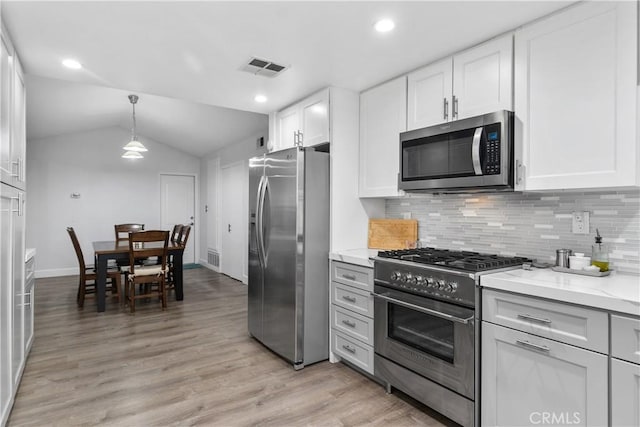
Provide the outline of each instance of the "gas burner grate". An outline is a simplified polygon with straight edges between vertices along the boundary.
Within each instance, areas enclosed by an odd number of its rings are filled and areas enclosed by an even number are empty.
[[[416,249],[412,249],[385,251],[380,251],[377,257],[402,260],[414,262],[422,264],[439,266],[466,271],[482,271],[522,265],[524,262],[531,262],[530,259],[523,257],[509,257],[490,254],[482,254],[474,252],[464,251],[455,251],[443,249],[429,248],[420,248]]]

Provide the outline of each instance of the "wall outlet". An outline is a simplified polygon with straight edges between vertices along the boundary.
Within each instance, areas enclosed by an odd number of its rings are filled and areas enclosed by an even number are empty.
[[[572,233],[577,234],[589,234],[589,211],[585,211],[581,212],[572,212]]]

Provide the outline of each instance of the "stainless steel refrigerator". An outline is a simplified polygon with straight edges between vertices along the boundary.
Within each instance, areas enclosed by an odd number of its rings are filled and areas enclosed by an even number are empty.
[[[329,154],[308,148],[297,147],[250,159],[249,176],[249,270],[248,293],[248,328],[250,334],[274,352],[292,363],[295,370],[328,358],[328,294],[329,202]]]

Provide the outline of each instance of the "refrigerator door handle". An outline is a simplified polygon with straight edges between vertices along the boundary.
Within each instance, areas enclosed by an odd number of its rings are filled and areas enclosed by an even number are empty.
[[[264,267],[263,254],[261,250],[262,248],[262,234],[263,224],[261,204],[263,203],[263,199],[264,183],[265,177],[261,175],[258,187],[256,205],[256,235],[257,247],[258,259],[261,266]]]
[[[268,261],[268,255],[267,250],[268,246],[267,239],[268,236],[265,236],[265,210],[264,208],[267,195],[270,191],[269,179],[265,175],[260,204],[260,239],[259,241],[260,251],[262,254],[262,259],[263,267],[266,268]],[[269,230],[271,225],[269,216],[267,218],[266,229]]]

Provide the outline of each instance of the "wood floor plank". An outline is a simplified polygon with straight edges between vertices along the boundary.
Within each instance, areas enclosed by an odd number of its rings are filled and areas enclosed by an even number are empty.
[[[170,297],[167,311],[162,311],[158,301],[140,302],[133,315],[110,297],[105,313],[96,313],[94,300],[87,300],[83,310],[75,306],[76,277],[36,279],[35,339],[7,426],[182,426],[189,425],[222,426],[441,426],[448,421],[402,394],[387,395],[381,386],[343,364],[320,362],[296,372],[291,366],[248,335],[246,322],[247,288],[237,281],[203,268],[185,270],[185,300],[180,302]]]

